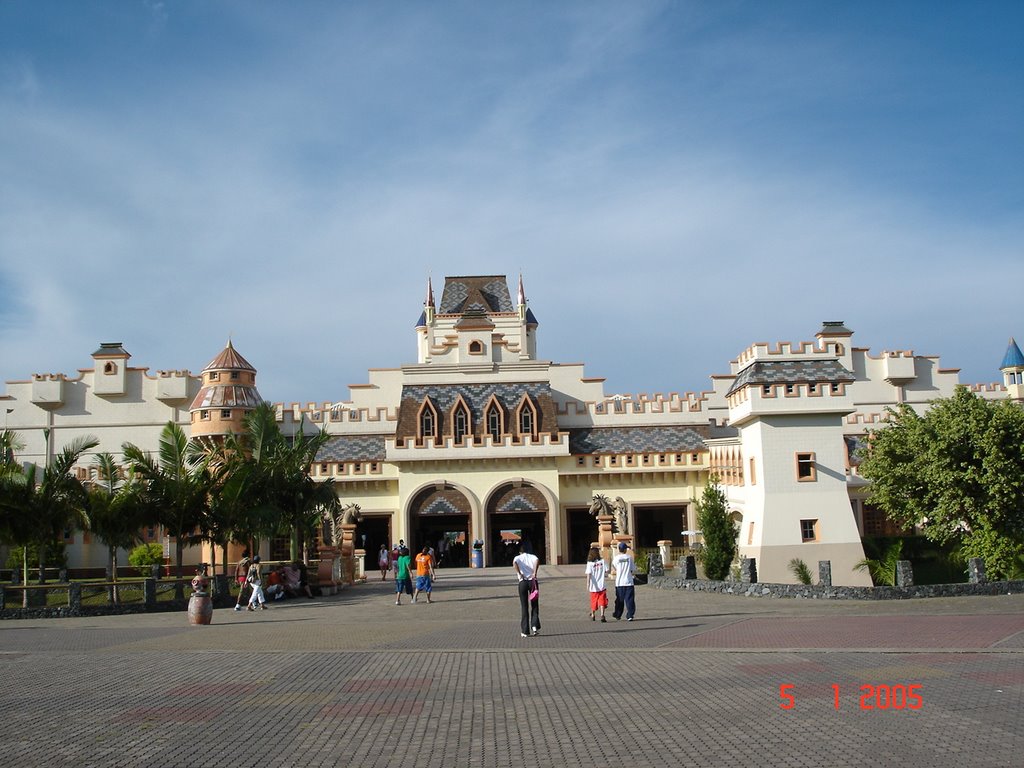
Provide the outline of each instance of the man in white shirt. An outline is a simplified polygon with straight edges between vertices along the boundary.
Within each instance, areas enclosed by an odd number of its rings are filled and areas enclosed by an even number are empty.
[[[539,634],[540,625],[539,614],[539,591],[537,578],[539,569],[539,557],[528,552],[526,545],[520,545],[520,553],[513,559],[513,567],[517,575],[518,583],[518,590],[521,606],[521,637],[525,638],[531,635],[535,636]]]
[[[611,565],[611,574],[615,579],[615,598],[613,616],[614,620],[620,620],[625,607],[626,621],[634,621],[635,609],[634,574],[636,570],[633,556],[627,552],[628,546],[623,540],[618,543],[618,553],[613,557]]]

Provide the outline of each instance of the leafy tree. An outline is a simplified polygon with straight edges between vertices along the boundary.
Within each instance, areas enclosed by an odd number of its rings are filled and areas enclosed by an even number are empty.
[[[739,530],[729,514],[725,495],[718,483],[718,478],[713,476],[703,492],[701,499],[696,505],[697,523],[703,537],[703,547],[700,555],[707,578],[713,580],[721,580],[727,576],[737,552],[737,538]]]
[[[997,578],[1011,575],[1024,551],[1024,410],[1009,400],[989,402],[959,386],[952,397],[934,401],[923,416],[905,404],[888,410],[890,422],[884,427],[870,433],[859,470],[872,483],[869,501],[904,528],[917,527],[924,536],[937,543],[957,542],[964,557],[982,557],[988,573]]]
[[[180,426],[169,421],[162,430],[157,459],[130,442],[125,444],[122,449],[133,470],[147,485],[143,497],[150,513],[175,537],[175,558],[176,572],[179,578],[182,572],[184,546],[201,540],[206,518],[211,480],[202,448],[189,440]],[[175,586],[175,599],[184,599],[184,585],[179,581]]]
[[[117,549],[128,549],[141,540],[140,529],[148,522],[151,511],[145,501],[143,484],[132,473],[126,482],[119,478],[120,469],[111,454],[105,452],[96,456],[94,461],[97,471],[97,480],[89,486],[89,498],[90,528],[108,547],[108,574],[111,582],[117,582]],[[111,602],[118,602],[118,591],[115,585],[109,590]]]
[[[39,583],[44,584],[47,552],[53,542],[61,540],[67,528],[88,525],[86,492],[81,482],[71,473],[82,454],[99,444],[93,436],[77,438],[67,445],[41,469],[35,464],[26,464],[20,472],[9,467],[0,478],[0,526],[11,543],[23,547],[33,543],[38,545],[39,561]]]

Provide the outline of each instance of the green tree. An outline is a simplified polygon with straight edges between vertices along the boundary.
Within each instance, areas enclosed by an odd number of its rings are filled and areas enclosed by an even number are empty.
[[[176,575],[180,578],[182,571],[184,545],[202,541],[209,503],[211,480],[204,452],[199,444],[190,441],[180,426],[169,421],[161,433],[157,458],[130,443],[124,444],[122,450],[132,469],[147,484],[143,497],[150,513],[175,537],[175,555]],[[175,586],[175,599],[184,599],[184,585],[179,581]]]
[[[718,483],[718,478],[713,476],[704,490],[701,499],[696,505],[697,523],[702,534],[703,546],[700,556],[707,579],[720,580],[726,578],[737,552],[737,538],[739,530],[729,514],[725,495]]]
[[[143,484],[131,472],[125,482],[120,479],[120,469],[111,453],[104,452],[97,455],[94,460],[97,471],[97,479],[89,486],[89,502],[90,530],[108,546],[108,577],[111,582],[117,582],[117,549],[129,549],[141,540],[140,529],[152,520],[146,519],[153,513],[145,501]],[[117,585],[109,588],[109,599],[116,604],[119,599]]]
[[[987,573],[997,578],[1010,576],[1024,552],[1024,409],[1009,400],[987,401],[959,386],[951,397],[933,401],[928,411],[921,415],[905,404],[888,410],[889,424],[870,433],[860,467],[861,474],[872,482],[869,501],[904,528],[916,527],[927,538],[938,543],[957,542],[964,558],[979,557],[985,561]]]
[[[19,472],[9,466],[0,477],[0,528],[11,543],[23,547],[33,543],[38,546],[39,564],[39,583],[44,584],[47,553],[53,542],[62,540],[65,529],[88,525],[86,490],[72,472],[81,455],[98,444],[96,438],[88,436],[77,438],[67,445],[41,469],[35,464],[25,464]]]

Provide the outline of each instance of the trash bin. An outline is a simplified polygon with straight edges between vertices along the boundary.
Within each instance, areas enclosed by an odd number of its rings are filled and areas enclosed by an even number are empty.
[[[472,549],[471,567],[476,568],[483,568],[483,549]]]

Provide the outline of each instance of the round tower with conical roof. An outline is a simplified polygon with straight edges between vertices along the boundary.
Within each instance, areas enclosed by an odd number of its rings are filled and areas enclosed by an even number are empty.
[[[230,339],[224,349],[201,371],[202,387],[190,406],[191,432],[192,438],[221,438],[228,434],[240,434],[243,430],[243,421],[246,415],[263,401],[255,387],[256,369],[234,349]]]
[[[1011,337],[1000,367],[1004,377],[1004,383],[1010,398],[1019,402],[1024,400],[1024,356],[1013,338]]]

